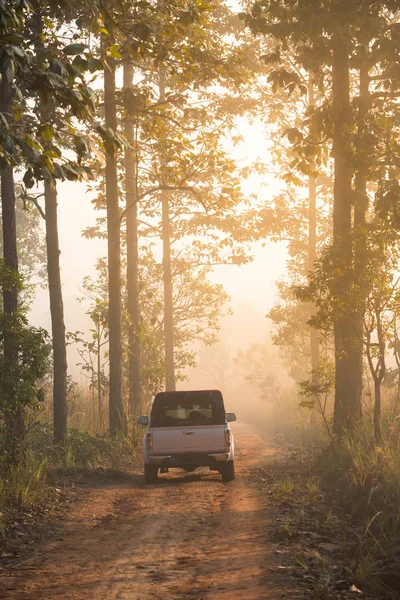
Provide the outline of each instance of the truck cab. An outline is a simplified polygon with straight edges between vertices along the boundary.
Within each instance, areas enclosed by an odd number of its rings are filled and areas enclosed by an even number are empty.
[[[228,423],[237,419],[234,413],[226,413],[222,395],[219,390],[196,390],[190,391],[161,392],[156,395],[153,402],[150,417],[140,417],[138,423],[148,427],[143,441],[145,483],[156,483],[159,471],[168,472],[170,468],[181,468],[190,473],[200,467],[208,467],[221,473],[223,482],[235,479],[234,460],[234,439]]]

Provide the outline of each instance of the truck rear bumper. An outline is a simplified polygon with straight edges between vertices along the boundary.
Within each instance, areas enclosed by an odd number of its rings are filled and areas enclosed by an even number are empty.
[[[157,465],[161,467],[181,467],[194,466],[198,467],[203,466],[208,466],[212,467],[220,463],[226,462],[230,460],[230,453],[214,453],[210,454],[198,453],[185,453],[187,454],[175,455],[148,455],[148,464]]]

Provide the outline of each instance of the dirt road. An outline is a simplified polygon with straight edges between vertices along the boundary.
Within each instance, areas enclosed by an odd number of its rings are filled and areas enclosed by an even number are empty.
[[[58,524],[50,540],[36,547],[31,557],[17,568],[10,569],[0,578],[0,597],[4,600],[48,600],[57,598],[72,599],[177,600],[193,598],[208,600],[274,600],[284,597],[295,597],[285,587],[271,527],[275,514],[265,501],[265,485],[261,484],[262,468],[267,468],[274,460],[274,452],[253,428],[236,424],[234,431],[237,442],[237,480],[224,485],[218,473],[204,469],[191,475],[177,470],[161,477],[157,485],[144,486],[142,474],[133,474],[124,480],[89,486],[82,501],[74,504],[67,520]]]

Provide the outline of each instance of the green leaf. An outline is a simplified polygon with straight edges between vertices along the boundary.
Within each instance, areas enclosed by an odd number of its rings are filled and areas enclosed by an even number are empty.
[[[65,180],[66,177],[65,172],[62,166],[57,163],[54,163],[54,176],[56,179]]]
[[[62,76],[56,73],[51,72],[47,70],[46,76],[47,82],[50,87],[61,89],[66,87],[66,79]]]
[[[5,60],[4,65],[4,73],[6,78],[9,83],[12,83],[14,79],[15,75],[15,64],[13,60],[9,57],[8,56]]]
[[[108,50],[109,55],[113,58],[118,59],[122,58],[122,56],[119,50],[120,46],[117,44],[113,44],[115,45],[110,46]]]
[[[87,153],[87,149],[85,141],[81,138],[77,138],[76,143],[76,151],[79,156],[82,156],[86,154]]]
[[[88,70],[88,61],[84,58],[79,55],[75,57],[73,61],[73,65],[78,68],[81,72]]]
[[[63,63],[58,59],[55,58],[50,61],[50,71],[54,73],[63,77],[67,77],[68,76],[68,72]]]
[[[99,59],[97,59],[92,57],[87,61],[88,63],[88,68],[91,73],[95,73],[94,72],[103,70],[104,66],[103,62]]]
[[[76,55],[81,53],[88,49],[88,45],[83,43],[73,43],[75,44],[71,44],[64,47],[63,52],[68,55]]]
[[[23,43],[25,39],[23,35],[16,33],[11,33],[0,36],[0,43],[1,45],[10,44],[17,44],[19,45]]]
[[[9,124],[6,118],[3,113],[0,113],[0,119],[2,127],[4,127],[8,132],[9,128]]]
[[[51,146],[45,153],[45,157],[46,156],[52,159],[59,158],[61,158],[62,154],[60,149],[55,146]]]
[[[52,126],[48,124],[47,124],[40,126],[40,135],[43,140],[47,141],[51,140],[54,136],[54,130]]]
[[[32,188],[35,184],[35,178],[34,180],[33,170],[30,168],[28,168],[28,169],[24,175],[23,178],[23,182],[26,188],[28,189]]]

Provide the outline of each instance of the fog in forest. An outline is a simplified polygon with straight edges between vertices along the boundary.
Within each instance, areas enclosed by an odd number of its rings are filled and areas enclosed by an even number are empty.
[[[185,379],[178,384],[178,389],[219,389],[223,392],[227,407],[238,412],[238,416],[246,422],[259,423],[270,432],[293,431],[294,422],[290,419],[288,426],[286,410],[292,410],[293,396],[290,405],[282,407],[282,389],[296,395],[293,379],[288,384],[288,372],[271,337],[272,327],[266,315],[278,300],[277,281],[285,278],[287,254],[285,242],[252,243],[249,253],[252,261],[242,266],[230,265],[216,265],[209,276],[211,283],[222,284],[230,299],[228,304],[232,314],[220,319],[218,341],[210,346],[194,342],[191,347],[196,354],[196,366],[187,368],[184,373]],[[82,283],[85,277],[95,275],[96,261],[107,254],[106,240],[85,239],[81,232],[93,225],[98,215],[91,203],[93,194],[84,183],[62,183],[59,187],[59,222],[60,254],[66,329],[72,332],[79,331],[90,337],[91,320],[88,314],[89,303],[82,290]],[[228,137],[222,143],[240,167],[262,160],[267,167],[271,158],[268,148],[269,142],[259,122],[251,123],[242,118],[237,121],[235,132],[244,136],[238,147],[231,148]],[[267,397],[263,397],[258,381],[250,382],[251,373],[248,366],[237,367],[238,354],[249,350],[254,343],[264,346],[268,356],[265,367],[274,381]],[[270,173],[263,176],[255,174],[242,182],[243,188],[256,202],[280,193],[282,183],[278,177]],[[38,285],[30,311],[32,323],[50,330],[51,322],[47,288]],[[90,383],[75,345],[68,346],[68,372],[75,381],[87,388]]]

